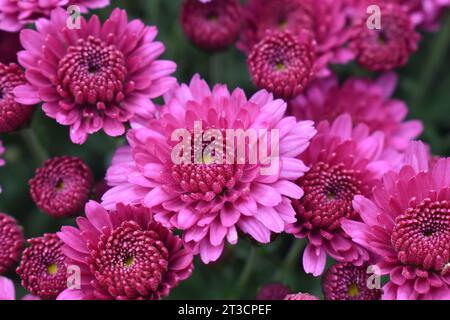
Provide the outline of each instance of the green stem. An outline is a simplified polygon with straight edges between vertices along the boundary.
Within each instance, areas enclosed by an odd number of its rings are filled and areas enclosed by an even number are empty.
[[[234,292],[242,292],[242,288],[243,290],[247,284],[253,270],[255,263],[257,254],[256,253],[256,248],[252,245],[250,253],[243,270],[238,280],[237,284],[237,288],[238,290]]]
[[[209,67],[210,81],[213,83],[222,83],[226,82],[222,79],[221,71],[222,73],[221,66],[221,60],[219,54],[215,53],[210,56],[209,61]]]
[[[39,166],[41,164],[49,158],[49,156],[47,152],[42,145],[34,130],[32,128],[28,128],[21,131],[21,136],[28,148],[36,162]]]
[[[292,267],[296,262],[296,260],[299,260],[300,253],[305,245],[305,241],[296,240],[295,241],[292,245],[282,265],[275,274],[273,278],[276,281],[282,281],[285,277],[286,275]]]
[[[443,24],[440,33],[436,37],[433,44],[429,49],[429,53],[422,73],[420,77],[420,85],[416,95],[415,103],[414,103],[416,111],[421,108],[425,98],[427,97],[428,93],[432,86],[434,78],[438,71],[445,61],[447,51],[450,45],[450,17],[449,15]]]

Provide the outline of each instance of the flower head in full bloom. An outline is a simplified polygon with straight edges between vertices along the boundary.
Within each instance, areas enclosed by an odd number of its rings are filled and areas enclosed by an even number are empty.
[[[23,234],[22,229],[18,224],[16,220],[12,217],[3,213],[0,213],[0,275],[4,274],[11,266],[19,261],[20,255],[22,251],[24,243],[24,238]]]
[[[80,29],[71,29],[66,26],[68,15],[63,9],[52,11],[50,19],[39,19],[36,23],[36,31],[27,29],[21,32],[21,40],[25,50],[19,53],[19,61],[26,70],[26,77],[30,84],[17,87],[15,91],[18,102],[25,104],[35,104],[43,101],[43,109],[47,115],[63,125],[70,126],[70,135],[72,142],[80,144],[84,143],[88,136],[103,129],[108,136],[121,136],[125,131],[124,123],[135,116],[144,117],[152,117],[156,109],[150,99],[159,97],[173,86],[176,79],[170,76],[175,70],[176,66],[174,62],[156,59],[164,52],[164,44],[154,41],[157,34],[157,27],[147,27],[139,20],[129,21],[125,11],[118,9],[114,10],[103,26],[95,14],[88,21],[81,16],[80,21]]]
[[[294,294],[287,294],[283,300],[320,300],[319,298],[315,296],[308,293],[298,293]]]
[[[316,57],[316,45],[315,41],[308,32],[303,32],[299,35],[294,34],[288,30],[277,32],[268,32],[264,38],[254,46],[248,58],[248,66],[250,74],[254,84],[258,87],[267,90],[276,96],[287,100],[301,93],[310,82],[317,76],[324,76],[330,74],[326,67],[327,57]]]
[[[13,63],[6,65],[0,62],[0,133],[9,133],[17,130],[21,128],[29,122],[34,112],[35,108],[31,106],[27,106],[20,104],[15,101],[14,89],[20,85],[27,84],[23,73],[19,66]]]
[[[408,7],[390,0],[386,1],[363,0],[358,3],[355,11],[349,44],[349,48],[353,53],[358,63],[368,70],[375,71],[387,71],[404,65],[408,62],[409,58],[417,49],[420,36],[416,31]],[[367,24],[368,20],[367,9],[371,5],[378,5],[381,11],[381,20],[379,28],[369,28]]]
[[[287,295],[292,293],[291,289],[280,283],[269,283],[271,284],[264,285],[259,291],[256,298],[258,300],[283,300]]]
[[[16,271],[22,281],[22,286],[28,290],[33,294],[43,299],[55,299],[67,286],[67,271],[65,263],[66,258],[61,249],[63,244],[56,234],[44,234],[44,236],[27,240],[30,246],[24,250],[20,264]]]
[[[332,63],[346,63],[351,57],[351,53],[344,45],[348,38],[349,33],[346,27],[346,20],[348,16],[347,9],[348,5],[346,0],[323,0],[319,1],[311,0],[249,0],[244,8],[244,21],[240,39],[237,46],[246,53],[250,54],[254,46],[258,43],[266,36],[267,32],[277,32],[289,30],[297,36],[306,31],[310,32],[317,44],[316,49],[318,56],[327,55]]]
[[[63,227],[58,235],[64,243],[63,252],[68,256],[68,263],[79,266],[81,270],[82,283],[80,289],[67,289],[57,298],[61,300],[81,299],[124,300],[150,300],[159,299],[168,295],[171,289],[190,276],[193,269],[193,256],[190,250],[185,248],[182,240],[168,229],[153,220],[151,211],[144,207],[136,207],[117,204],[117,211],[108,212],[96,202],[92,201],[86,205],[86,218],[77,218],[78,228],[72,227]]]
[[[35,22],[38,18],[50,16],[51,11],[57,8],[63,7],[65,8],[74,5],[80,10],[80,13],[86,13],[90,9],[94,9],[106,7],[110,1],[108,0],[48,0],[44,1],[36,0],[0,0],[0,30],[3,30],[12,32],[16,32],[20,30],[27,24]]]
[[[214,52],[226,49],[235,42],[239,34],[241,26],[241,6],[238,0],[218,0],[210,1],[184,0],[182,5],[181,22],[184,31],[191,41],[198,47],[205,50]]]
[[[350,262],[359,265],[370,258],[367,251],[351,241],[342,229],[340,223],[343,218],[359,220],[358,214],[352,207],[353,198],[357,195],[370,196],[371,191],[383,173],[390,169],[387,159],[381,159],[384,143],[384,134],[378,131],[370,134],[367,126],[363,124],[353,126],[351,118],[347,113],[336,118],[332,123],[324,121],[317,125],[318,134],[311,140],[311,146],[299,158],[311,169],[296,182],[305,191],[302,199],[292,201],[297,214],[297,222],[287,227],[287,232],[292,234],[301,239],[307,238],[308,242],[303,257],[303,267],[306,272],[318,276],[322,274],[325,266],[327,253],[336,260]]]
[[[35,175],[29,182],[31,195],[37,206],[43,211],[54,217],[60,218],[74,215],[80,212],[89,198],[93,183],[93,174],[87,165],[80,158],[64,156],[65,157],[57,157],[47,160],[42,167],[37,169]]]
[[[248,100],[243,90],[237,89],[230,93],[225,85],[216,85],[211,91],[206,82],[195,76],[189,85],[181,84],[167,99],[159,119],[151,120],[147,126],[128,132],[129,147],[119,149],[107,174],[107,182],[114,187],[103,196],[103,205],[112,210],[116,203],[140,204],[153,208],[156,220],[168,226],[183,230],[184,239],[195,253],[199,253],[203,262],[208,263],[216,260],[221,256],[226,241],[235,245],[238,240],[238,229],[260,243],[270,243],[272,233],[280,233],[284,231],[286,224],[295,222],[295,215],[288,197],[298,199],[303,195],[303,190],[294,183],[307,169],[301,160],[296,159],[307,147],[311,138],[316,132],[311,121],[297,122],[294,117],[285,117],[286,103],[282,100],[274,100],[272,95],[262,89]],[[189,149],[179,150],[180,140],[172,137],[180,132]],[[213,140],[222,144],[213,148],[219,150],[226,144],[222,152],[208,152]],[[260,146],[259,151],[266,149],[267,156],[256,154],[256,146]],[[176,160],[181,152],[185,160]],[[192,162],[192,148],[195,156]]]
[[[363,221],[342,221],[342,227],[354,241],[381,258],[377,265],[383,275],[389,275],[390,280],[384,287],[383,299],[393,300],[416,299],[450,299],[450,273],[448,269],[450,257],[450,158],[443,158],[430,160],[426,146],[419,142],[412,142],[404,157],[404,166],[397,172],[390,171],[383,178],[383,184],[374,188],[372,200],[361,195],[354,198],[353,205]]]
[[[367,272],[368,270],[368,265],[355,266],[350,263],[337,263],[330,267],[330,268],[325,275],[323,281],[323,285],[324,295],[326,300],[381,300],[382,290],[375,288],[376,283],[370,282],[369,277],[371,274]]]
[[[369,128],[371,133],[377,131],[383,132],[385,136],[385,147],[398,151],[404,151],[412,140],[418,137],[423,129],[422,123],[418,120],[405,121],[409,109],[403,101],[391,98],[397,83],[397,77],[395,73],[390,72],[382,75],[377,80],[371,80],[363,78],[350,78],[340,86],[337,77],[333,75],[323,79],[319,79],[312,83],[303,94],[290,101],[290,112],[300,120],[309,119],[318,122],[325,120],[333,121],[340,115],[344,113],[350,114],[355,124],[363,123]]]

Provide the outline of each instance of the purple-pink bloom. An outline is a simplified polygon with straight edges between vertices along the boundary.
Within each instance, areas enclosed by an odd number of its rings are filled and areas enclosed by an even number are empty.
[[[171,88],[177,80],[170,76],[176,69],[175,62],[157,59],[165,50],[163,43],[154,41],[157,34],[157,27],[147,27],[139,20],[128,21],[127,12],[116,8],[103,25],[95,14],[88,21],[81,16],[80,29],[71,29],[66,26],[68,15],[63,9],[53,10],[49,20],[40,18],[36,23],[37,31],[26,29],[21,32],[21,40],[25,50],[19,53],[19,61],[26,70],[26,75],[29,85],[20,86],[15,89],[17,101],[24,104],[35,104],[43,102],[43,109],[47,115],[63,125],[70,126],[70,137],[74,143],[83,144],[88,136],[103,129],[108,136],[119,136],[125,133],[125,123],[134,117],[149,118],[153,117],[156,108],[150,99],[159,97]]]
[[[404,151],[412,140],[416,139],[423,132],[423,126],[421,120],[405,120],[409,111],[405,102],[392,98],[399,77],[394,73],[390,72],[382,75],[377,80],[372,80],[364,78],[350,78],[340,85],[335,74],[325,79],[318,79],[301,95],[290,101],[290,112],[300,120],[308,119],[318,122],[325,120],[334,121],[340,114],[347,113],[351,115],[354,124],[365,124],[371,132],[380,131],[385,134],[385,148],[397,151]]]
[[[71,288],[67,289],[59,295],[58,300],[153,300],[165,297],[182,281],[190,277],[193,269],[193,256],[190,250],[186,249],[182,240],[168,229],[153,220],[152,212],[147,208],[128,206],[117,204],[117,211],[109,212],[97,203],[92,201],[85,206],[86,218],[82,217],[77,219],[78,228],[74,227],[63,227],[58,234],[59,238],[64,242],[63,251],[68,259],[68,265],[75,265],[79,267],[81,272],[81,281],[80,288]]]
[[[427,147],[419,142],[412,142],[404,157],[404,165],[398,172],[390,171],[383,177],[382,184],[374,189],[372,199],[361,195],[355,197],[352,205],[363,221],[344,220],[341,225],[353,241],[380,257],[378,265],[382,275],[390,275],[390,280],[384,287],[383,300],[407,300],[450,299],[450,275],[449,271],[450,243],[450,158],[430,159]]]
[[[429,31],[436,31],[439,27],[439,23],[445,10],[450,9],[450,0],[395,0],[395,1],[404,5],[409,8],[410,15],[412,20],[415,25],[422,29]]]
[[[372,188],[376,184],[383,173],[390,169],[389,163],[395,160],[390,158],[383,159],[384,134],[379,131],[370,133],[368,127],[363,124],[353,125],[350,115],[345,114],[336,118],[333,122],[323,121],[318,124],[317,129],[318,133],[312,140],[309,148],[299,157],[310,170],[296,182],[304,191],[304,196],[299,200],[293,200],[293,205],[297,215],[297,222],[287,227],[287,232],[300,239],[308,238],[308,243],[303,255],[303,267],[306,272],[318,277],[324,270],[327,254],[338,261],[350,262],[359,265],[370,259],[368,252],[349,238],[342,229],[340,223],[343,218],[358,220],[359,216],[352,206],[352,200],[357,195],[370,196]]]
[[[311,138],[316,132],[311,121],[297,122],[294,117],[285,117],[286,103],[282,100],[274,100],[273,96],[262,89],[248,100],[243,90],[237,89],[230,93],[226,85],[217,85],[211,90],[206,82],[195,76],[189,84],[182,84],[166,97],[166,103],[161,112],[160,119],[151,120],[143,127],[129,131],[128,136],[129,145],[118,150],[107,173],[107,181],[113,187],[103,196],[103,206],[112,210],[116,203],[141,204],[154,209],[156,219],[165,225],[183,230],[184,239],[195,253],[199,253],[204,264],[215,261],[221,256],[225,243],[237,244],[239,230],[261,243],[270,243],[272,233],[282,233],[287,224],[295,222],[295,214],[289,198],[298,199],[303,195],[302,189],[293,183],[308,170],[301,160],[296,159],[307,147]],[[253,145],[264,145],[263,135],[270,136],[274,133],[279,133],[279,151],[279,162],[272,172],[261,172],[270,167],[259,157],[253,162],[249,162],[249,154],[242,155],[241,161],[229,161],[211,162],[206,159],[193,163],[173,163],[171,152],[178,143],[170,137],[178,129],[193,133],[197,123],[201,123],[200,139],[208,129],[214,128],[227,135],[226,130],[255,133]],[[226,155],[238,153],[235,146],[229,148]],[[269,151],[274,147],[268,146]],[[247,143],[242,147],[249,147]]]
[[[3,30],[11,32],[16,32],[24,28],[26,24],[33,23],[39,18],[50,16],[51,11],[61,7],[66,8],[75,5],[80,11],[80,13],[87,13],[88,9],[94,9],[106,7],[110,1],[108,0],[48,0],[44,1],[38,0],[0,0],[0,30]]]

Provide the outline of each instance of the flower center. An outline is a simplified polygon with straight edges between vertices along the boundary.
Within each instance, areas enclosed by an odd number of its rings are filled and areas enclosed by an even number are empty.
[[[450,255],[450,202],[446,201],[433,201],[426,199],[420,203],[407,209],[405,213],[397,217],[393,233],[391,239],[392,243],[398,254],[399,260],[403,263],[422,267],[426,269],[441,271],[449,261]]]
[[[59,79],[58,91],[64,98],[73,98],[76,104],[97,104],[97,108],[105,108],[104,103],[113,101],[118,102],[122,101],[125,95],[124,90],[125,81],[127,74],[124,57],[121,51],[117,50],[114,45],[110,45],[95,37],[90,36],[86,39],[79,39],[76,46],[69,47],[66,55],[60,62],[58,70],[58,81]]]
[[[349,297],[350,297],[354,298],[359,296],[359,292],[358,285],[356,283],[352,283],[352,285],[351,283],[348,289],[348,293]]]
[[[311,168],[311,170],[300,180],[300,184],[306,193],[300,202],[302,206],[298,213],[303,219],[312,223],[314,227],[324,228],[332,230],[340,226],[340,220],[345,217],[350,218],[355,215],[352,205],[352,201],[355,195],[361,194],[365,192],[365,188],[360,179],[360,171],[345,168],[344,164],[340,164],[332,166],[323,162],[319,162]]]
[[[52,263],[47,266],[47,270],[48,274],[52,275],[52,276],[56,275],[58,271],[58,267],[56,263]]]
[[[112,296],[117,297],[125,296],[130,298],[147,297],[151,295],[151,292],[157,291],[160,284],[168,268],[168,262],[169,252],[160,239],[158,234],[152,230],[143,230],[138,224],[133,221],[127,221],[117,228],[108,236],[104,235],[99,242],[97,249],[92,252],[91,268],[99,285],[107,290]]]

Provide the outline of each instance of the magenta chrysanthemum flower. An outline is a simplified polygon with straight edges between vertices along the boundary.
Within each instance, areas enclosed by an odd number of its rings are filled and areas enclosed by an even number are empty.
[[[65,157],[57,157],[47,160],[42,167],[37,169],[35,175],[29,182],[31,195],[37,206],[43,211],[54,217],[59,218],[71,216],[80,212],[88,200],[90,196],[93,183],[93,174],[87,165],[80,158],[63,156]]]
[[[369,278],[372,275],[367,272],[368,266],[369,265],[355,266],[350,263],[336,263],[326,273],[323,280],[323,287],[324,295],[326,300],[381,300],[382,289],[373,288]]]
[[[22,48],[19,37],[19,33],[14,33],[2,31],[0,29],[0,61],[5,64],[13,63],[17,63],[17,54]]]
[[[280,233],[284,231],[286,224],[295,222],[295,213],[288,198],[300,199],[304,191],[292,182],[302,176],[307,169],[296,157],[304,151],[315,132],[312,121],[296,122],[293,117],[284,117],[286,102],[275,99],[265,91],[260,91],[248,100],[240,88],[230,93],[226,86],[218,85],[211,91],[206,82],[195,76],[189,85],[180,85],[171,96],[167,96],[166,105],[162,108],[160,119],[149,122],[147,127],[132,130],[127,134],[130,146],[119,149],[107,174],[107,182],[114,187],[103,196],[103,204],[111,210],[117,202],[140,204],[154,208],[156,219],[165,225],[184,230],[184,239],[202,259],[206,263],[218,260],[223,250],[225,241],[235,245],[238,240],[238,229],[261,243],[270,243],[272,233]],[[206,134],[213,128],[226,136],[223,142],[239,137],[239,132],[253,136],[252,146],[263,146],[269,141],[263,137],[279,135],[279,143],[273,143],[279,147],[279,158],[272,154],[272,163],[268,165],[264,156],[250,155],[254,161],[250,161],[249,154],[239,154],[236,145],[226,148],[227,159],[221,159],[219,154],[212,158],[207,155],[190,163],[188,150],[184,156],[188,161],[174,162],[172,151],[178,143],[172,140],[171,135],[179,131],[194,133],[196,144],[202,139],[209,141]],[[243,142],[240,149],[256,149]],[[195,148],[194,153],[202,153],[203,145]],[[272,146],[267,146],[267,151],[275,152]]]
[[[14,93],[13,92],[16,87],[20,85],[26,84],[26,81],[22,71],[19,66],[13,63],[6,65],[0,62],[0,133],[9,133],[19,129],[29,122],[34,112],[35,108],[30,106],[25,106],[16,102]]]
[[[280,283],[273,283],[265,285],[264,285],[259,291],[256,298],[258,300],[282,300],[289,294],[291,294],[292,290]]]
[[[355,10],[354,24],[351,31],[349,47],[354,54],[358,63],[368,70],[377,71],[387,71],[404,65],[408,62],[409,58],[417,49],[420,36],[416,31],[407,7],[402,5],[397,4],[392,1],[383,2],[378,2],[370,0],[362,0]],[[367,25],[369,16],[367,13],[368,6],[377,4],[381,11],[381,18],[380,29],[370,29]]]
[[[190,40],[199,48],[209,51],[219,51],[227,48],[234,43],[239,35],[241,24],[241,6],[238,0],[218,0],[210,1],[184,0],[182,5],[181,22],[184,31]]]
[[[254,46],[248,58],[248,66],[251,77],[255,85],[260,88],[265,89],[272,93],[277,97],[288,99],[301,93],[314,77],[319,76],[325,76],[330,73],[326,68],[327,57],[316,57],[316,44],[309,32],[304,32],[299,35],[295,35],[290,30],[279,32],[268,32],[262,40]]]
[[[168,76],[176,70],[175,62],[156,59],[164,52],[164,44],[154,41],[158,30],[154,27],[146,27],[139,19],[129,22],[125,11],[116,9],[102,26],[96,14],[87,21],[81,17],[80,30],[66,28],[67,13],[63,10],[53,10],[50,20],[39,19],[36,24],[37,31],[23,30],[21,34],[21,40],[25,50],[19,53],[19,61],[26,70],[26,77],[30,84],[18,87],[15,91],[19,103],[30,104],[43,102],[43,109],[47,115],[61,124],[70,126],[70,135],[72,142],[80,144],[84,143],[89,135],[102,129],[110,136],[121,136],[125,131],[124,123],[134,116],[153,118],[155,107],[150,99],[159,97],[174,85],[175,78]]]
[[[317,44],[316,48],[318,55],[328,55],[332,63],[346,63],[351,57],[349,50],[344,45],[348,38],[349,33],[346,27],[346,19],[348,15],[347,4],[341,0],[323,0],[319,1],[309,0],[249,0],[244,8],[244,21],[240,39],[237,46],[247,54],[251,52],[253,47],[263,39],[268,31],[275,32],[290,30],[295,36],[299,35],[306,30],[312,33]]]
[[[292,234],[301,239],[305,238],[309,240],[303,256],[303,267],[306,272],[318,277],[323,271],[325,266],[327,254],[339,261],[351,262],[360,265],[370,258],[366,250],[355,244],[341,229],[340,222],[343,218],[358,219],[358,214],[352,207],[352,200],[357,195],[370,196],[372,188],[378,181],[382,174],[390,168],[387,161],[381,159],[383,149],[384,135],[379,131],[369,134],[369,128],[362,124],[353,127],[351,118],[348,114],[344,114],[331,123],[324,121],[318,124],[318,134],[312,139],[310,148],[299,157],[310,169],[297,183],[305,191],[302,199],[292,201],[297,214],[297,222],[287,227],[287,232]]]
[[[450,254],[450,158],[443,158],[430,162],[427,149],[422,143],[413,142],[406,152],[405,157],[405,164],[398,173],[390,172],[384,176],[382,185],[373,190],[373,200],[360,196],[355,197],[353,204],[354,209],[360,214],[362,221],[353,221],[343,220],[342,225],[347,234],[356,242],[380,257],[379,265],[382,274],[390,275],[390,280],[384,287],[383,299],[401,300],[406,299],[450,299],[450,274],[448,270]]]
[[[56,234],[46,234],[42,237],[27,240],[30,246],[24,250],[20,264],[16,271],[22,281],[22,286],[28,290],[33,294],[43,299],[55,299],[67,286],[67,274],[65,262],[65,256],[61,250],[63,244]]]
[[[409,109],[403,101],[391,98],[397,83],[397,76],[393,73],[387,73],[374,80],[359,78],[350,78],[340,86],[337,77],[333,75],[325,79],[319,79],[309,86],[306,92],[292,100],[289,105],[291,113],[296,116],[298,120],[308,119],[318,122],[325,120],[334,121],[340,114],[349,113],[355,125],[361,123],[367,125],[371,132],[380,131],[385,134],[385,148],[391,148],[398,151],[404,151],[412,140],[416,138],[422,133],[423,129],[421,121],[417,120],[405,121]]]
[[[308,293],[297,293],[295,294],[289,294],[285,296],[283,300],[312,300],[310,301],[316,300],[320,300],[319,298],[315,296]]]
[[[0,213],[0,275],[5,273],[10,267],[19,261],[20,255],[22,251],[24,243],[24,238],[23,234],[22,229],[18,224],[16,220],[12,217],[3,213]]]
[[[117,211],[108,212],[96,202],[91,201],[86,206],[86,218],[77,218],[78,229],[73,227],[63,227],[58,235],[64,243],[63,252],[68,256],[68,263],[80,266],[82,279],[81,289],[67,289],[57,298],[62,300],[87,299],[145,300],[162,298],[168,295],[171,289],[190,276],[193,269],[193,256],[190,250],[185,248],[182,239],[172,234],[170,230],[155,222],[149,209],[142,207],[135,207],[118,204]]]
[[[0,0],[0,29],[5,31],[16,32],[22,29],[26,24],[33,23],[39,18],[49,16],[52,10],[63,7],[65,8],[74,5],[78,7],[81,13],[86,13],[90,9],[94,9],[106,7],[109,3],[109,0],[48,0],[44,1],[36,0]]]
[[[407,7],[413,22],[415,26],[416,25],[420,28],[429,31],[436,31],[439,27],[439,21],[442,16],[442,14],[446,9],[450,8],[450,0],[395,0],[396,2],[401,4]]]

